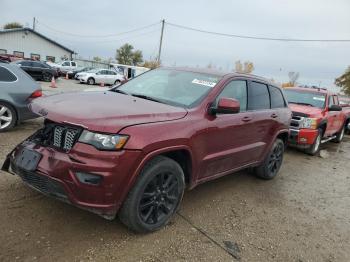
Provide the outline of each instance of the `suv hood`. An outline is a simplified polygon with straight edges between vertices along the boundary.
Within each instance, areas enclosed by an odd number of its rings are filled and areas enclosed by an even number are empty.
[[[43,116],[46,118],[59,123],[66,123],[84,127],[89,130],[110,133],[117,133],[122,129],[128,126],[142,124],[166,121],[170,121],[180,119],[186,116],[187,112],[184,108],[176,107],[155,102],[127,95],[107,91],[105,92],[85,92],[69,93],[54,95],[37,99],[33,101],[30,107],[33,112]]]
[[[321,108],[309,106],[296,104],[290,103],[289,104],[290,109],[294,112],[302,113],[312,117],[315,116],[319,116],[321,115],[323,110]]]

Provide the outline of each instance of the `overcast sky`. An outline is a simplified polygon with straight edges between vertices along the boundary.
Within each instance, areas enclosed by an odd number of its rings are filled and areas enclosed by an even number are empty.
[[[142,50],[146,60],[157,55],[160,33],[160,24],[132,33],[115,37],[78,37],[69,34],[96,36],[115,34],[158,22],[163,18],[169,22],[196,28],[223,33],[286,38],[325,39],[350,39],[350,0],[251,0],[233,1],[225,0],[209,1],[179,0],[175,1],[157,0],[138,1],[134,0],[121,1],[103,0],[95,1],[69,0],[52,1],[40,0],[0,0],[0,25],[13,21],[17,21],[31,27],[34,15],[38,21],[37,27],[38,31],[72,49],[85,58],[96,56],[105,58],[114,57],[116,48],[129,41],[136,49]],[[320,43],[276,42],[256,40],[238,39],[211,35],[165,26],[162,61],[165,65],[190,66],[205,66],[210,63],[224,70],[233,70],[235,60],[248,60],[254,62],[256,74],[282,81],[288,81],[288,71],[300,72],[299,83],[333,87],[334,78],[340,75],[350,63],[350,43]]]

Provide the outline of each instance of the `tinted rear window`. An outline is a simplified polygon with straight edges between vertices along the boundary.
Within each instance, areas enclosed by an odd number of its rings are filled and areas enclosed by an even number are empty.
[[[248,110],[270,109],[270,99],[267,85],[261,83],[255,82],[251,82],[248,89]]]
[[[285,102],[282,94],[280,89],[273,86],[269,86],[270,95],[271,103],[271,108],[281,108],[285,107]]]
[[[11,72],[6,68],[1,66],[0,67],[0,81],[5,82],[13,82],[17,80],[17,77]]]

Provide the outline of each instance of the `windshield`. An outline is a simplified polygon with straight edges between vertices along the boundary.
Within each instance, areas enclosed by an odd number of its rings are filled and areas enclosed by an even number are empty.
[[[193,107],[202,100],[205,96],[219,81],[220,77],[214,75],[191,72],[169,69],[155,69],[139,76],[119,87],[118,90],[122,91],[131,95],[139,95],[145,97],[151,98],[167,104],[185,107]]]
[[[284,93],[286,96],[289,103],[293,103],[298,104],[307,105],[320,108],[324,108],[325,104],[325,95],[323,94],[310,92],[306,92],[295,90],[286,89],[285,88]]]

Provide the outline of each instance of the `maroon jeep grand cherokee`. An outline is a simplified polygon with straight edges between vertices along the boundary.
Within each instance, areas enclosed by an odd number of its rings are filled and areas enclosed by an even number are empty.
[[[168,222],[178,207],[186,186],[190,189],[203,182],[223,176],[244,168],[253,167],[257,176],[266,179],[274,179],[280,168],[287,139],[291,113],[281,89],[261,78],[250,75],[205,71],[196,69],[162,68],[146,73],[112,90],[103,92],[86,92],[56,95],[37,99],[31,106],[32,111],[45,116],[45,126],[16,147],[8,156],[2,169],[18,175],[30,186],[41,192],[98,214],[108,219],[113,219],[118,214],[122,222],[134,231],[147,232],[157,230]]]

